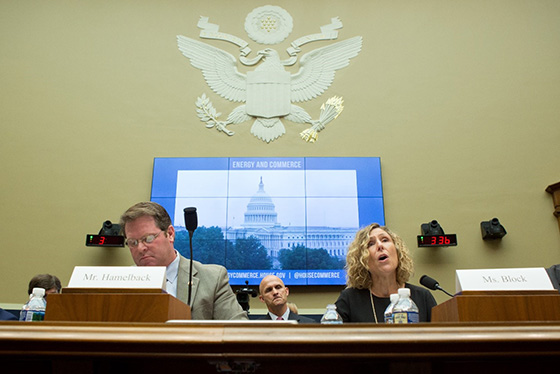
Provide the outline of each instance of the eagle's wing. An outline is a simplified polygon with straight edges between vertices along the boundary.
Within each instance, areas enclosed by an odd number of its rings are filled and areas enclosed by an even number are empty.
[[[296,74],[292,75],[291,84],[291,102],[300,102],[312,99],[322,94],[332,83],[334,79],[335,71],[345,67],[349,64],[349,60],[354,57],[361,51],[362,43],[362,37],[359,36],[316,49],[306,54],[301,58],[300,69]]]
[[[205,43],[180,35],[177,38],[178,47],[184,56],[188,58],[193,66],[201,70],[207,83],[212,90],[221,96],[231,101],[238,102],[246,102],[246,75],[239,72],[236,67],[236,59],[229,53]]]

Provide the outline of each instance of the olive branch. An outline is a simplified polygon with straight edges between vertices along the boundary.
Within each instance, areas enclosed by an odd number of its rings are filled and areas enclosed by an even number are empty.
[[[225,133],[230,136],[236,133],[225,127],[232,122],[221,121],[217,119],[222,114],[216,110],[210,100],[204,93],[202,96],[197,98],[196,104],[197,110],[196,108],[197,115],[201,121],[206,123],[206,128],[211,128],[216,127],[217,130]]]

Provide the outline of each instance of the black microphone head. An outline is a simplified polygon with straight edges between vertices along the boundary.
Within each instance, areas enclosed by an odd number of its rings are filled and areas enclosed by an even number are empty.
[[[197,216],[197,212],[195,207],[186,207],[188,208],[184,208],[184,213],[185,223],[187,231],[191,232],[192,233],[197,228],[198,224]]]
[[[419,280],[422,285],[429,289],[434,290],[438,290],[439,288],[439,283],[434,279],[426,275],[423,275]]]

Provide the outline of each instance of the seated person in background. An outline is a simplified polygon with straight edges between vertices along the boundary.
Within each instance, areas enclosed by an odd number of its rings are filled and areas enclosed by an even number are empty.
[[[38,274],[31,279],[28,286],[28,294],[31,295],[34,287],[35,288],[37,287],[45,289],[45,297],[52,293],[60,293],[62,287],[59,278],[53,275],[47,274]]]
[[[58,277],[48,274],[38,274],[31,279],[28,286],[28,294],[31,295],[33,291],[36,287],[45,289],[45,299],[48,294],[55,293],[60,293],[61,288],[61,283]],[[0,320],[18,320],[18,318],[12,314],[0,308]]]
[[[290,302],[286,302],[288,303],[286,304],[292,313],[298,314],[298,309],[296,304]]]
[[[560,279],[560,265],[558,264],[552,266],[548,268],[546,268],[546,270],[554,288],[558,290],[560,290],[560,283],[559,285]]]
[[[367,322],[384,323],[384,312],[390,302],[390,294],[397,293],[399,288],[405,287],[411,289],[411,297],[419,309],[419,322],[429,322],[431,318],[431,308],[438,305],[431,293],[426,289],[406,283],[413,273],[413,263],[407,247],[401,238],[387,228],[374,223],[358,231],[348,250],[346,266],[348,280],[346,289],[342,291],[336,303],[337,309],[344,322]]]
[[[185,303],[188,303],[188,285],[190,269],[190,261],[179,254],[174,247],[175,231],[167,211],[159,204],[152,202],[141,202],[132,206],[121,216],[120,225],[133,259],[137,266],[167,266],[167,292]],[[221,320],[248,319],[247,314],[242,308],[230,286],[227,271],[223,266],[215,265],[206,265],[193,260],[191,307],[192,320]]]
[[[260,319],[267,320],[295,320],[301,323],[316,323],[316,321],[311,318],[298,315],[292,308],[296,307],[289,308],[287,300],[289,293],[289,289],[284,284],[282,280],[276,276],[272,275],[268,275],[262,279],[259,288],[259,299],[266,304],[268,310],[268,314]]]
[[[0,321],[5,321],[12,320],[17,321],[18,319],[16,316],[9,312],[1,308],[0,309]]]

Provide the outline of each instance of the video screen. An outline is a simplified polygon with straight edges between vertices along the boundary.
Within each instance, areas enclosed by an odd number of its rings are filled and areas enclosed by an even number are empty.
[[[372,157],[327,157],[273,158],[260,157],[256,158],[154,158],[151,200],[164,206],[171,216],[176,232],[175,247],[185,258],[190,258],[189,236],[185,226],[183,208],[197,207],[198,226],[193,235],[193,259],[208,264],[219,264],[227,267],[231,285],[258,285],[264,276],[274,274],[281,278],[286,285],[343,285],[347,283],[344,268],[347,249],[358,229],[374,222],[385,225],[380,159]]]

